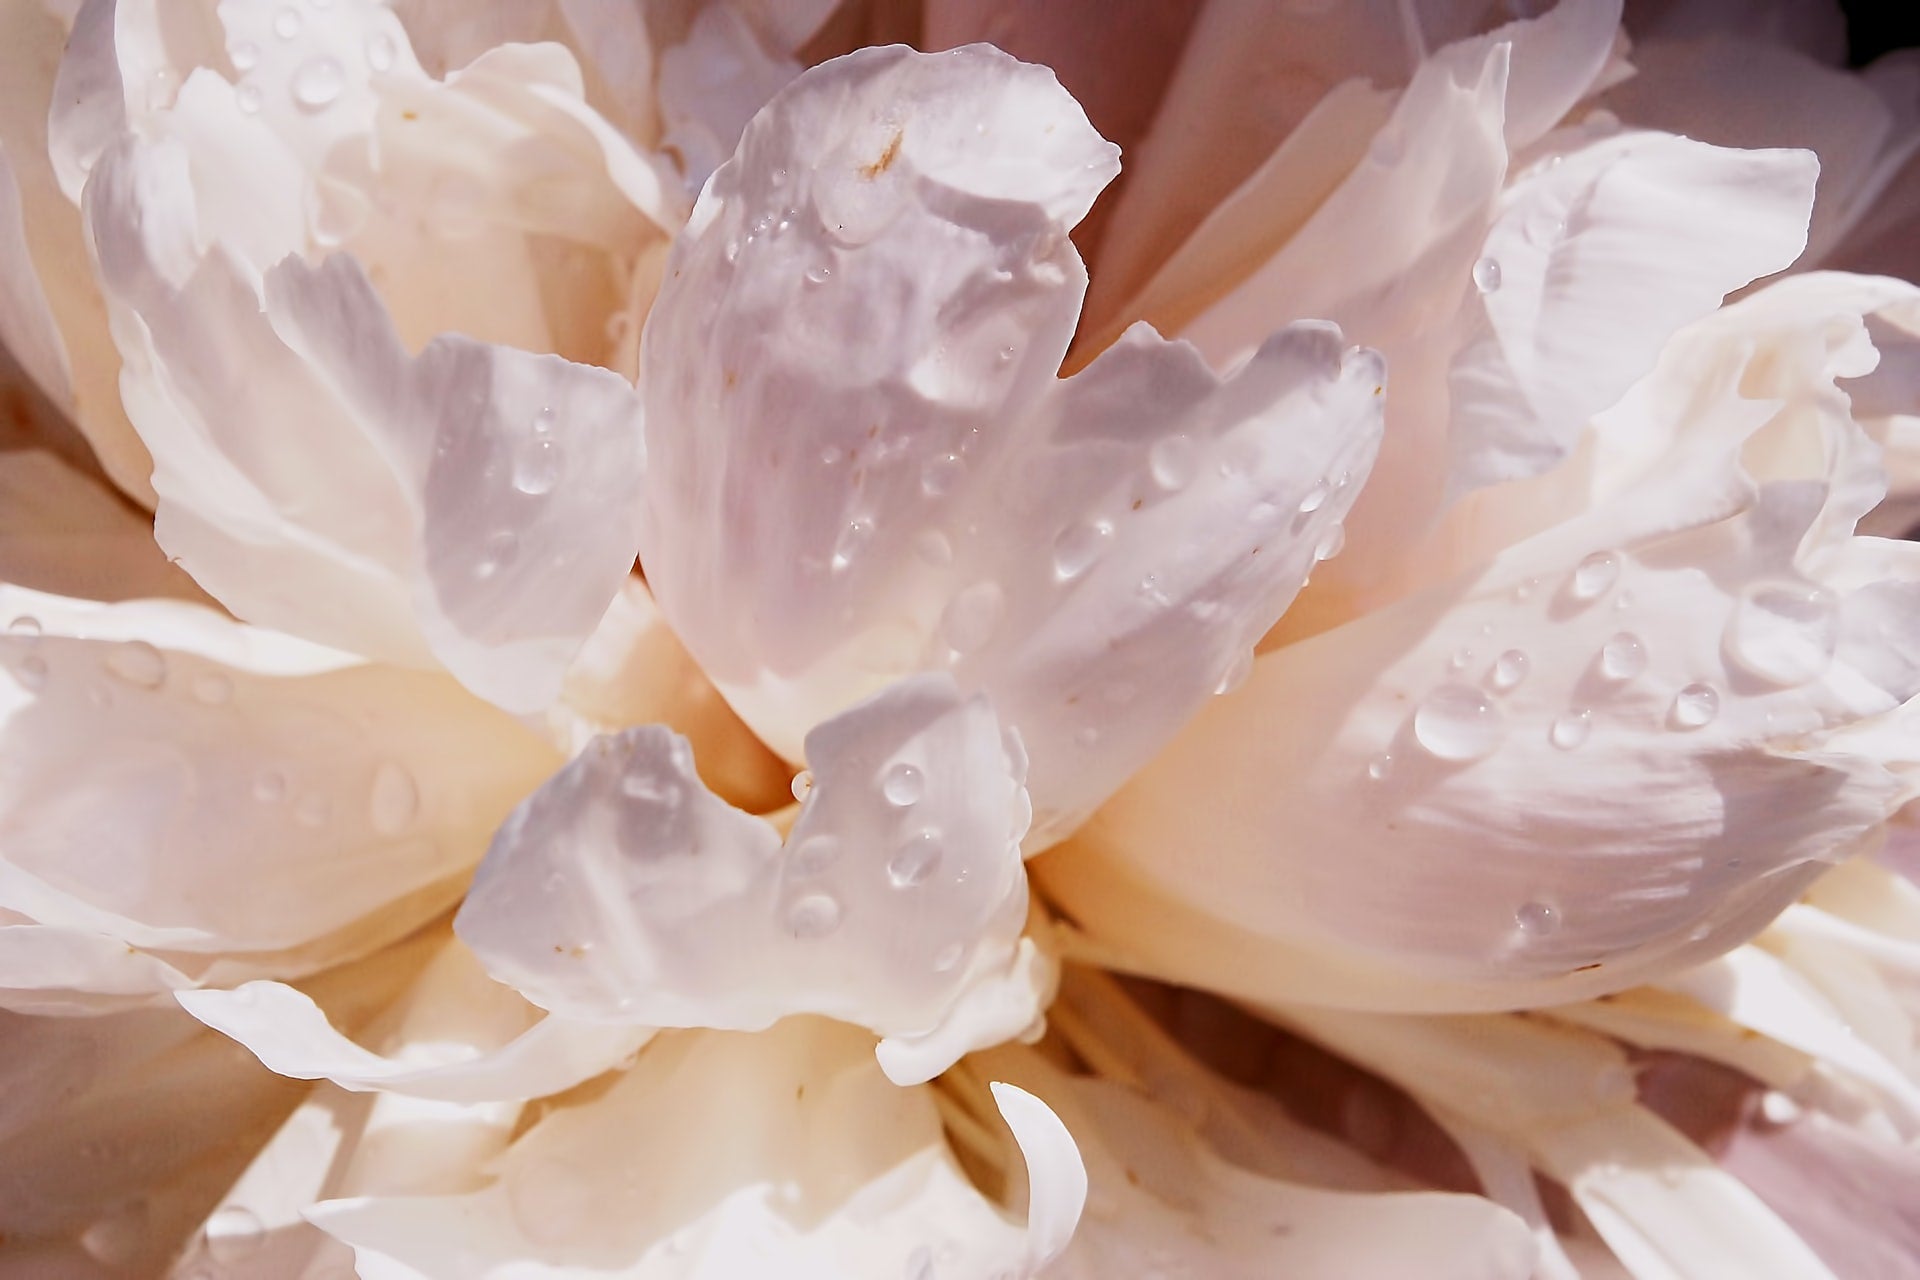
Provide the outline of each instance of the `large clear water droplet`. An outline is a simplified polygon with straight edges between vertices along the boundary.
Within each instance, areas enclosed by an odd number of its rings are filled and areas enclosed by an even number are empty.
[[[1530,670],[1530,659],[1524,651],[1517,649],[1508,649],[1496,658],[1489,675],[1489,683],[1496,692],[1507,692],[1517,687],[1525,680]]]
[[[787,913],[787,928],[795,937],[805,939],[822,938],[834,932],[840,924],[842,912],[839,902],[829,894],[813,893],[801,897],[792,904]]]
[[[1622,683],[1634,679],[1644,671],[1649,660],[1645,645],[1638,636],[1628,632],[1614,634],[1603,646],[1600,655],[1600,671],[1608,681]]]
[[[1300,514],[1307,515],[1318,510],[1332,494],[1332,487],[1323,481],[1312,486],[1301,499],[1297,509]]]
[[[922,797],[924,789],[924,780],[920,770],[911,764],[899,763],[889,768],[882,782],[882,794],[889,804],[899,807],[908,807],[918,802]]]
[[[320,56],[306,60],[296,71],[291,82],[291,91],[295,103],[304,110],[317,111],[325,109],[338,98],[346,83],[344,71],[338,60],[330,56]]]
[[[794,775],[790,785],[791,794],[796,801],[804,803],[810,795],[813,785],[813,777],[810,771],[803,769]]]
[[[946,644],[956,652],[964,654],[976,651],[988,642],[997,628],[1004,608],[1004,593],[997,583],[988,580],[976,583],[955,595],[944,610],[940,625],[940,632]]]
[[[1521,904],[1515,911],[1515,922],[1524,933],[1536,936],[1542,936],[1556,932],[1562,923],[1557,908],[1546,902],[1535,900]]]
[[[1054,570],[1057,580],[1066,581],[1078,576],[1093,564],[1106,550],[1114,531],[1110,522],[1103,520],[1078,521],[1061,530],[1054,543]]]
[[[1316,562],[1324,562],[1336,556],[1344,549],[1346,538],[1344,525],[1336,523],[1321,538],[1314,552]]]
[[[1150,474],[1157,485],[1166,490],[1175,491],[1182,489],[1193,481],[1197,467],[1197,448],[1191,438],[1181,432],[1156,440],[1149,450],[1148,460]]]
[[[935,872],[942,858],[943,851],[938,832],[924,829],[908,839],[895,853],[887,865],[887,872],[890,883],[897,888],[909,888],[922,884]]]
[[[514,487],[523,493],[535,496],[542,495],[552,490],[557,481],[559,473],[559,457],[556,442],[544,434],[537,434],[521,442],[514,455],[512,481]]]
[[[1676,694],[1670,713],[1670,721],[1677,729],[1688,730],[1701,728],[1716,718],[1720,707],[1720,695],[1713,685],[1703,682],[1693,682],[1684,687]]]
[[[1394,761],[1391,753],[1384,753],[1370,760],[1365,771],[1373,781],[1383,781],[1390,777],[1393,771]]]
[[[163,654],[153,645],[144,641],[132,641],[116,646],[107,656],[105,664],[109,672],[129,684],[146,689],[157,689],[166,681],[167,663]]]
[[[33,615],[18,615],[9,622],[7,629],[9,636],[30,642],[38,640],[43,634],[43,624]]]
[[[396,762],[385,762],[376,770],[369,802],[369,818],[376,832],[390,837],[399,835],[411,825],[418,811],[419,797],[417,784],[410,771]]]
[[[1595,599],[1613,587],[1619,578],[1621,566],[1618,555],[1610,551],[1594,552],[1581,560],[1574,570],[1571,583],[1571,593],[1575,599],[1583,602]]]
[[[1437,758],[1450,761],[1471,761],[1485,757],[1498,748],[1505,736],[1504,720],[1499,711],[1483,692],[1463,684],[1448,684],[1434,690],[1416,711],[1413,723],[1414,736],[1421,746]]]
[[[1574,709],[1562,714],[1553,721],[1549,731],[1549,739],[1555,747],[1564,750],[1575,750],[1586,742],[1591,732],[1592,712],[1587,709]]]
[[[1503,272],[1500,262],[1495,257],[1485,256],[1477,260],[1471,269],[1472,280],[1477,290],[1483,294],[1490,294],[1499,290],[1502,284]]]
[[[1839,637],[1838,602],[1832,593],[1809,585],[1782,582],[1758,584],[1748,589],[1736,604],[1728,626],[1725,648],[1728,656],[1745,672],[1767,683],[1788,687],[1807,683],[1823,675],[1832,663]]]

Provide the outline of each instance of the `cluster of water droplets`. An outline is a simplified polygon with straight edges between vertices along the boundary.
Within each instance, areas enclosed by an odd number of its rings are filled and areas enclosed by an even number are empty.
[[[349,68],[331,51],[316,51],[298,60],[287,82],[287,93],[294,106],[306,114],[326,112],[341,97],[349,84]],[[245,114],[257,114],[265,104],[265,89],[253,72],[262,65],[263,51],[255,41],[244,39],[236,41],[227,50],[233,69],[242,77],[235,89],[235,103]],[[359,53],[367,70],[376,75],[391,71],[398,58],[398,46],[392,35],[382,30],[366,34]],[[307,34],[307,20],[300,6],[287,3],[276,10],[269,24],[274,42],[290,47],[296,46]],[[326,0],[308,0],[313,9],[327,8]]]

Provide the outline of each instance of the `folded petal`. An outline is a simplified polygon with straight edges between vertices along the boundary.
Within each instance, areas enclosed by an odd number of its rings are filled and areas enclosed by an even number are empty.
[[[556,762],[552,751],[531,733],[443,678],[362,665],[343,655],[237,625],[200,607],[161,601],[102,606],[0,587],[0,613],[13,618],[5,639],[1,730],[9,763],[0,786],[0,905],[47,926],[108,934],[180,967],[187,956],[280,952],[349,938],[356,925],[399,903],[430,915],[445,899],[443,887],[476,861],[482,842],[510,805]],[[328,956],[310,951],[287,957],[295,973],[322,966]]]
[[[461,1196],[367,1197],[325,1203],[311,1214],[324,1229],[353,1245],[362,1270],[401,1265],[431,1280],[503,1280],[510,1276],[562,1279],[780,1275],[805,1280],[886,1280],[932,1273],[961,1280],[1028,1274],[1029,1240],[966,1182],[943,1141],[937,1112],[925,1090],[893,1088],[865,1055],[862,1038],[844,1027],[802,1017],[753,1036],[697,1031],[664,1035],[643,1052],[637,1065],[597,1097],[549,1113],[496,1162],[491,1184]],[[1008,1110],[1031,1136],[1047,1124],[1030,1098],[1013,1097]],[[1035,1235],[1058,1193],[1044,1173],[1036,1178]],[[1036,1170],[1055,1157],[1036,1148]]]
[[[600,739],[515,813],[497,836],[456,924],[491,973],[542,1007],[567,1017],[645,1025],[759,1029],[801,1011],[829,1014],[891,1037],[881,1059],[895,1078],[928,1079],[968,1049],[1015,1035],[1037,1016],[1031,944],[1020,941],[1027,899],[1018,843],[1029,819],[1020,755],[983,699],[963,700],[947,677],[929,676],[899,685],[815,730],[809,739],[813,785],[784,850],[776,829],[719,801],[695,776],[685,741],[655,725]],[[1012,1002],[982,996],[1003,989],[1021,996]]]
[[[1371,353],[1343,352],[1337,330],[1306,324],[1278,333],[1234,378],[1216,378],[1191,350],[1139,328],[1078,377],[1054,379],[1085,276],[1065,234],[1112,170],[1112,155],[1046,73],[976,47],[936,56],[873,50],[810,72],[754,123],[737,157],[715,175],[674,258],[646,334],[649,476],[643,563],[664,613],[745,720],[791,759],[806,729],[902,675],[948,668],[964,690],[986,692],[1032,753],[1038,844],[1073,826],[1244,664],[1252,641],[1278,616],[1318,557],[1331,554],[1377,441],[1381,368]]]

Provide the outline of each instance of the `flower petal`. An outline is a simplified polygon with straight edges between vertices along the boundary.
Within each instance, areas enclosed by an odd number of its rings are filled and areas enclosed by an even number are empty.
[[[436,900],[411,907],[429,915],[445,901],[444,885],[463,872],[504,810],[554,764],[553,752],[525,729],[442,678],[360,665],[341,655],[244,627],[195,606],[160,601],[101,606],[0,587],[0,613],[14,619],[3,643],[0,734],[8,763],[0,790],[0,904],[44,925],[108,933],[135,947],[181,953],[268,953],[320,942],[420,893]],[[305,954],[310,968],[331,962],[325,954]]]
[[[989,1090],[1024,1157],[1031,1196],[1028,1212],[1028,1264],[1034,1272],[1043,1268],[1067,1249],[1087,1198],[1088,1173],[1072,1136],[1056,1114],[1040,1099],[1013,1084],[992,1082]]]
[[[122,939],[103,933],[28,924],[0,924],[0,1007],[17,1013],[53,1016],[102,1013],[156,1003],[156,996],[191,984],[188,976],[152,955],[133,950]]]
[[[925,1091],[890,1086],[865,1054],[863,1038],[846,1028],[800,1017],[753,1035],[701,1032],[665,1034],[642,1053],[638,1065],[593,1099],[549,1113],[496,1163],[497,1180],[470,1195],[350,1198],[322,1205],[311,1215],[323,1228],[354,1246],[364,1272],[401,1265],[430,1280],[567,1280],[776,1275],[803,1280],[896,1280],[936,1265],[943,1280],[1024,1274],[1025,1236],[971,1189],[944,1145],[937,1113]]]
[[[984,691],[1032,752],[1039,844],[1075,824],[1236,671],[1320,555],[1329,553],[1377,442],[1381,367],[1321,324],[1283,330],[1231,379],[1215,378],[1191,350],[1137,329],[1077,378],[1054,380],[1083,275],[1064,233],[1111,170],[1111,153],[1045,73],[972,47],[933,57],[874,50],[809,73],[754,123],[737,158],[717,173],[676,253],[646,333],[650,471],[643,562],[664,613],[745,720],[791,759],[806,729],[902,675],[948,667],[964,689]]]
[[[813,1011],[856,1022],[892,1038],[881,1059],[896,1078],[928,1079],[969,1048],[1015,1035],[1038,1015],[1031,944],[1019,941],[1027,900],[1018,842],[1029,820],[1019,758],[984,699],[963,701],[949,679],[933,675],[896,686],[810,734],[814,784],[783,855],[775,828],[714,798],[696,778],[685,741],[654,725],[599,740],[518,811],[497,836],[456,924],[492,974],[543,1007],[567,1017],[649,1025],[760,1029],[790,1014]]]

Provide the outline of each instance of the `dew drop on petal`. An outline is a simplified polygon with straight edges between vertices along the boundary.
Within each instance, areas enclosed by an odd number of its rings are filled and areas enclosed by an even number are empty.
[[[276,13],[272,22],[272,28],[276,36],[283,40],[292,40],[299,36],[303,28],[303,19],[299,12],[290,5],[281,7]]]
[[[376,770],[370,794],[369,817],[375,832],[389,837],[401,834],[412,824],[418,812],[419,800],[418,786],[411,772],[397,762],[385,762]]]
[[[804,275],[807,282],[816,285],[825,284],[832,278],[833,268],[830,264],[823,262],[817,262],[807,268]]]
[[[918,802],[923,795],[924,781],[920,770],[911,764],[897,763],[889,769],[882,782],[882,794],[888,803],[896,807],[908,807]]]
[[[1303,515],[1311,514],[1319,509],[1331,495],[1333,489],[1324,481],[1320,481],[1310,488],[1302,498],[1298,506],[1298,511]]]
[[[129,684],[146,689],[157,689],[166,681],[167,663],[163,654],[153,644],[136,640],[116,646],[105,659],[106,669],[115,676]]]
[[[1839,614],[1833,594],[1820,588],[1794,583],[1761,583],[1747,589],[1736,604],[1728,625],[1725,648],[1728,656],[1745,672],[1768,683],[1788,687],[1805,684],[1823,675],[1831,664],[1839,638]]]
[[[263,104],[262,92],[259,86],[247,80],[235,88],[235,100],[237,108],[244,114],[252,115],[258,113]]]
[[[1344,549],[1346,538],[1344,525],[1336,523],[1323,535],[1315,549],[1314,554],[1316,562],[1324,562],[1336,556]]]
[[[938,832],[930,829],[920,831],[908,839],[895,853],[886,866],[889,882],[896,888],[910,888],[924,883],[937,869],[943,854]]]
[[[789,873],[798,876],[810,876],[820,873],[837,861],[843,852],[843,846],[836,837],[825,833],[808,836],[794,847],[789,857],[788,864]]]
[[[1539,584],[1539,579],[1530,577],[1515,585],[1513,592],[1513,598],[1515,602],[1523,602],[1529,599]]]
[[[1454,652],[1449,659],[1449,669],[1456,672],[1464,670],[1472,661],[1474,657],[1474,650],[1470,647],[1462,647]]]
[[[1433,691],[1414,714],[1413,734],[1422,747],[1439,759],[1464,762],[1481,759],[1496,750],[1506,735],[1504,721],[1498,709],[1481,691],[1462,684],[1447,684]]]
[[[964,589],[950,600],[941,618],[940,633],[946,644],[957,653],[964,654],[978,650],[990,640],[999,623],[1004,606],[1004,593],[998,584],[990,580],[983,580]]]
[[[1114,531],[1112,525],[1105,520],[1078,521],[1061,530],[1054,544],[1054,574],[1059,581],[1067,581],[1081,574],[1103,554]]]
[[[229,51],[230,61],[235,69],[243,73],[250,71],[259,61],[259,48],[251,41],[243,40],[235,43]]]
[[[1561,924],[1559,912],[1551,905],[1545,902],[1534,900],[1521,904],[1515,911],[1515,922],[1524,933],[1536,936],[1543,936],[1555,932]]]
[[[787,913],[787,928],[795,937],[805,939],[822,938],[834,932],[840,924],[842,912],[839,902],[832,896],[822,893],[812,893],[801,897],[792,904]]]
[[[1244,685],[1251,673],[1255,657],[1254,651],[1250,646],[1236,649],[1228,666],[1223,673],[1214,690],[1216,695],[1226,695],[1234,692]]]
[[[1648,661],[1647,649],[1638,636],[1628,632],[1620,632],[1609,638],[1602,647],[1600,658],[1600,671],[1605,678],[1616,683],[1629,681],[1640,675],[1646,668]]]
[[[216,1262],[224,1264],[242,1261],[257,1252],[265,1242],[266,1230],[258,1215],[243,1206],[229,1205],[216,1210],[208,1219],[203,1230],[207,1254]]]
[[[1591,732],[1592,712],[1587,709],[1575,709],[1564,713],[1556,718],[1550,727],[1549,736],[1552,745],[1563,750],[1574,750],[1586,742]]]
[[[306,61],[295,71],[291,84],[291,92],[296,105],[308,111],[324,110],[338,98],[346,84],[344,71],[338,60],[330,56],[319,56]]]
[[[1490,294],[1498,291],[1502,283],[1503,272],[1500,262],[1491,256],[1485,256],[1477,260],[1471,270],[1472,280],[1477,290],[1483,294]]]
[[[7,631],[10,636],[31,641],[39,639],[43,633],[43,626],[37,618],[31,615],[20,615],[13,618],[8,625]]]
[[[1676,694],[1670,714],[1671,723],[1676,727],[1685,730],[1702,728],[1716,718],[1720,705],[1720,696],[1713,685],[1703,682],[1694,682],[1685,686]]]
[[[923,466],[921,474],[921,489],[927,496],[938,497],[950,492],[958,482],[964,470],[964,460],[956,454],[947,453],[932,458]]]
[[[1592,601],[1612,588],[1620,576],[1620,558],[1613,552],[1594,552],[1581,560],[1574,570],[1571,585],[1571,593],[1577,601]]]
[[[870,540],[874,529],[874,523],[869,517],[861,516],[849,521],[842,529],[836,541],[830,563],[832,569],[836,572],[842,572],[849,568]]]
[[[810,771],[802,770],[795,774],[791,782],[791,792],[795,800],[799,802],[805,802],[811,792],[813,785],[813,777]]]
[[[275,770],[264,770],[256,776],[252,785],[252,793],[256,801],[263,803],[278,803],[285,799],[287,792],[287,780],[283,774]]]
[[[230,701],[233,693],[232,679],[223,672],[209,671],[197,675],[191,685],[192,696],[198,701],[207,705],[220,705]]]
[[[1384,781],[1392,775],[1394,762],[1392,755],[1388,753],[1384,753],[1369,761],[1366,770],[1369,777],[1375,781]]]
[[[1530,670],[1530,659],[1524,651],[1517,649],[1509,649],[1500,654],[1495,660],[1489,676],[1489,684],[1497,692],[1507,692],[1517,687],[1525,680]]]
[[[376,73],[383,73],[389,71],[395,63],[397,50],[391,36],[383,32],[376,32],[367,38],[364,48],[365,57],[369,68]]]
[[[1182,432],[1157,439],[1149,449],[1148,458],[1149,471],[1155,483],[1165,490],[1176,491],[1184,488],[1194,480],[1197,462],[1197,449],[1192,439]]]
[[[536,496],[549,492],[558,480],[559,462],[555,441],[537,436],[522,443],[515,453],[512,478],[513,486],[523,493]]]

